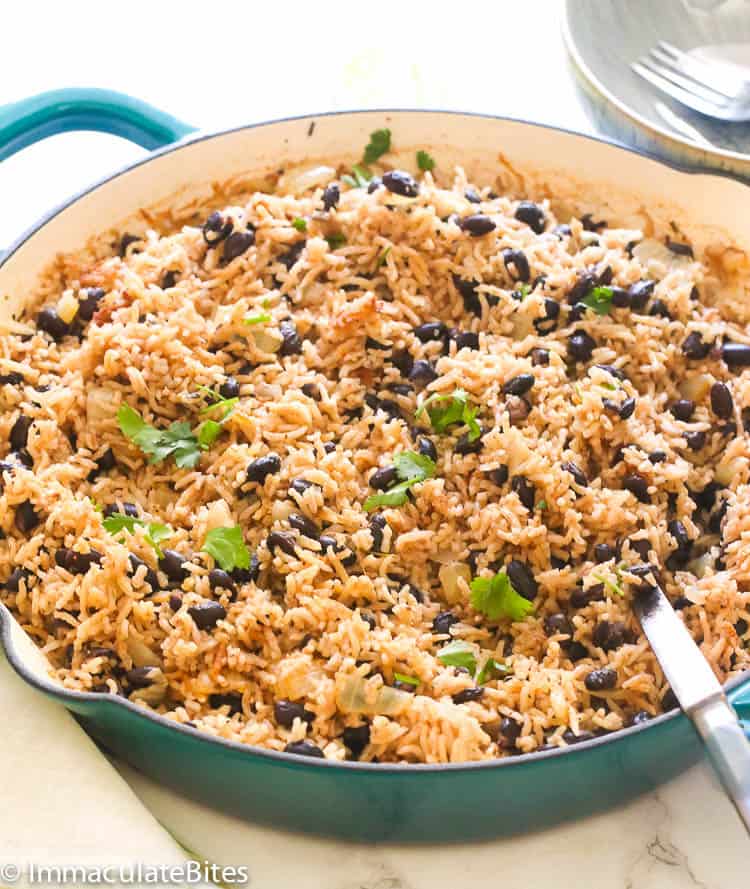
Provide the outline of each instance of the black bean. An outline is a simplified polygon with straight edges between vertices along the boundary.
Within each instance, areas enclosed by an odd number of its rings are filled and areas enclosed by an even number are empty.
[[[628,725],[633,726],[643,725],[649,721],[652,717],[648,711],[644,710],[638,710],[628,719]]]
[[[458,439],[454,447],[455,454],[465,455],[479,453],[483,447],[482,435],[472,440],[468,432],[464,432]]]
[[[246,252],[255,242],[255,232],[254,228],[250,228],[244,231],[236,231],[229,235],[224,244],[222,257],[224,264],[228,264]]]
[[[606,228],[608,224],[606,220],[595,221],[591,213],[585,213],[581,218],[582,227],[587,231],[593,232],[597,232],[602,229]]]
[[[528,392],[533,388],[535,382],[535,378],[533,374],[521,374],[505,382],[503,386],[503,393],[518,396],[522,396]]]
[[[661,703],[664,713],[681,706],[675,694],[671,688],[668,688],[661,700]]]
[[[233,229],[235,223],[230,219],[225,219],[219,211],[214,211],[209,216],[203,225],[202,232],[204,240],[208,246],[214,246],[229,236]]]
[[[649,454],[649,459],[652,464],[657,464],[663,462],[667,459],[667,454],[662,450],[655,450]]]
[[[549,351],[541,348],[534,348],[531,352],[531,358],[533,366],[545,366],[549,365],[550,357]]]
[[[391,390],[394,394],[404,397],[411,397],[414,391],[414,389],[412,385],[408,383],[391,383],[387,384],[387,388]]]
[[[105,296],[105,292],[103,288],[93,287],[81,291],[79,298],[78,317],[84,321],[90,321],[95,313],[101,301]]]
[[[483,214],[475,214],[458,220],[459,228],[474,237],[478,237],[486,235],[495,230],[496,224],[491,218]]]
[[[748,621],[741,617],[734,625],[734,629],[738,636],[743,637],[748,631],[749,626]]]
[[[511,268],[514,280],[525,282],[529,281],[531,272],[528,260],[525,254],[522,250],[507,248],[502,251],[502,257],[506,270],[511,274]]]
[[[273,554],[277,548],[286,554],[292,556],[296,555],[295,548],[295,535],[290,532],[278,531],[271,531],[266,540],[266,545],[269,551]]]
[[[274,452],[258,458],[249,464],[246,471],[246,481],[253,482],[262,484],[268,476],[278,473],[281,467],[281,461],[279,456]]]
[[[383,533],[387,523],[384,516],[380,514],[376,514],[371,517],[368,525],[373,541],[373,551],[381,551],[383,542]]]
[[[606,562],[612,559],[616,556],[616,551],[614,547],[606,543],[597,543],[594,548],[594,555],[595,561],[599,564]]]
[[[332,441],[328,441],[323,444],[323,450],[328,454],[335,452],[336,448],[336,444]]]
[[[605,589],[604,584],[597,584],[586,589],[578,587],[572,592],[569,600],[571,607],[578,609],[585,607],[593,602],[605,600]]]
[[[128,233],[124,233],[120,240],[119,247],[119,254],[121,258],[125,258],[126,255],[130,246],[143,240],[143,237]],[[137,252],[141,251],[132,251]]]
[[[624,420],[629,419],[634,413],[636,405],[636,400],[633,396],[625,400],[620,406],[619,413],[620,418]]]
[[[158,561],[159,569],[163,571],[171,581],[180,583],[187,577],[189,573],[185,567],[186,559],[177,551],[170,549],[164,549],[161,556]]]
[[[238,382],[234,377],[230,376],[219,386],[219,393],[222,398],[228,399],[238,397],[240,393],[240,387]]]
[[[412,369],[408,376],[409,380],[417,384],[424,386],[437,379],[438,375],[433,366],[428,360],[420,359],[413,363]]]
[[[179,270],[169,270],[164,273],[160,282],[160,286],[163,291],[174,287],[178,279],[179,274]]]
[[[28,417],[21,413],[16,420],[10,432],[9,440],[12,450],[19,451],[26,448],[28,441],[28,436],[30,428],[33,422],[32,418]]]
[[[55,554],[55,563],[73,575],[82,575],[86,573],[93,564],[100,564],[102,556],[97,550],[92,550],[88,553],[82,553],[66,548],[59,548]]]
[[[358,758],[370,742],[370,727],[367,723],[354,727],[346,727],[342,734],[342,741],[345,747],[349,749],[354,758]]]
[[[417,686],[410,682],[394,678],[393,682],[391,683],[391,687],[412,694],[416,694],[417,690]]]
[[[31,501],[27,500],[16,506],[14,521],[16,528],[23,533],[27,533],[37,527],[41,520]]]
[[[457,351],[465,348],[475,350],[479,349],[479,334],[469,331],[462,331],[454,329],[449,332],[449,339],[456,343]]]
[[[523,200],[519,203],[514,215],[516,219],[523,222],[529,226],[535,234],[540,234],[544,231],[546,223],[546,219],[544,211],[536,204],[530,201]]]
[[[6,385],[17,386],[25,382],[23,375],[17,372],[12,372],[7,374],[0,374],[0,386]]]
[[[591,692],[597,692],[614,689],[617,684],[617,671],[609,667],[596,669],[587,674],[584,681],[586,689]]]
[[[329,211],[338,205],[340,198],[340,189],[338,183],[332,183],[324,189],[322,196],[323,207],[325,211]]]
[[[99,471],[104,472],[112,470],[116,465],[116,459],[114,453],[111,448],[108,448],[100,457],[95,460]]]
[[[493,483],[501,487],[507,483],[509,476],[509,470],[507,465],[501,464],[500,466],[488,472],[488,476]]]
[[[384,490],[398,481],[398,474],[395,466],[387,466],[375,471],[369,480],[369,485],[376,490]]]
[[[502,718],[500,722],[498,742],[502,747],[509,748],[515,747],[516,742],[520,736],[523,727],[513,718],[507,716]]]
[[[226,618],[226,610],[220,603],[213,601],[205,601],[188,608],[188,613],[192,618],[198,629],[210,629],[214,627],[218,621]]]
[[[561,465],[561,469],[567,472],[572,476],[575,483],[580,486],[585,487],[589,484],[586,476],[580,468],[572,461],[568,461]]]
[[[415,328],[413,332],[418,339],[424,343],[443,339],[446,335],[447,331],[446,325],[440,321],[435,322],[427,322]]]
[[[302,353],[302,339],[299,335],[293,321],[289,320],[280,322],[279,331],[282,337],[282,344],[279,354],[283,357]]]
[[[383,180],[379,176],[374,176],[370,181],[367,188],[367,194],[371,194],[375,192],[379,188],[383,185]]]
[[[690,492],[692,498],[700,509],[711,510],[715,503],[717,493],[722,490],[722,486],[715,482],[709,482],[702,490]]]
[[[682,345],[683,354],[689,359],[694,360],[702,360],[706,358],[711,351],[713,344],[704,342],[700,333],[695,331],[687,336]]]
[[[426,437],[421,437],[417,439],[417,447],[418,453],[426,456],[434,462],[436,462],[438,458],[437,448],[432,440]]]
[[[407,197],[414,197],[418,195],[419,191],[419,185],[409,173],[398,170],[395,170],[384,173],[382,177],[382,183],[389,191],[395,194]]]
[[[393,351],[390,359],[394,366],[398,369],[402,376],[409,376],[414,366],[414,360],[410,352],[404,348]]]
[[[313,722],[315,718],[315,714],[305,708],[303,704],[283,699],[274,702],[274,715],[278,724],[286,729],[292,729],[295,719],[299,719],[309,724]]]
[[[242,695],[238,693],[215,693],[209,695],[209,704],[212,709],[218,710],[224,707],[228,707],[230,716],[243,713],[242,702]]]
[[[550,561],[551,567],[556,570],[562,570],[566,568],[568,564],[565,559],[555,556],[551,556]]]
[[[223,589],[235,596],[237,591],[236,586],[230,574],[225,570],[218,568],[214,568],[209,572],[208,577],[209,584],[212,590]]]
[[[376,618],[371,613],[361,612],[360,615],[361,619],[368,625],[371,630],[373,630],[376,628],[377,624]]]
[[[693,414],[695,409],[695,403],[689,399],[680,399],[672,404],[670,407],[670,411],[677,420],[685,422],[689,421]]]
[[[251,556],[249,567],[245,568],[235,567],[231,572],[232,579],[239,584],[243,584],[257,581],[260,574],[260,561],[257,553]]]
[[[589,270],[578,272],[577,279],[567,294],[567,303],[572,306],[581,302],[587,295],[598,283],[598,276],[593,272]]]
[[[569,224],[562,223],[555,226],[552,232],[557,236],[559,240],[563,240],[565,237],[569,237],[571,234],[571,228]]]
[[[325,758],[325,755],[321,749],[312,742],[305,740],[291,742],[284,747],[284,752],[301,756],[317,758]]]
[[[668,249],[676,255],[687,256],[693,259],[694,255],[692,246],[686,243],[675,242],[668,238],[664,241]]]
[[[689,607],[693,604],[687,597],[683,596],[678,596],[672,603],[673,608],[678,611],[682,610],[687,607]],[[667,562],[667,567],[669,567],[668,560]]]
[[[576,330],[568,339],[568,353],[572,360],[585,362],[591,359],[593,351],[597,345],[594,339],[586,332],[582,330]]]
[[[459,622],[459,618],[451,611],[448,610],[439,612],[434,619],[432,625],[433,632],[440,635],[448,635],[449,633],[450,627]]]
[[[480,686],[467,688],[453,695],[452,698],[453,703],[458,705],[481,699],[484,693],[484,688]]]
[[[651,545],[648,540],[643,538],[635,539],[631,538],[628,542],[632,550],[637,553],[642,560],[647,561],[651,550]]]
[[[528,416],[531,410],[531,404],[524,398],[516,396],[508,396],[505,403],[505,407],[508,412],[511,424],[518,425],[524,421]]]
[[[685,439],[688,447],[693,451],[699,451],[706,445],[706,431],[699,431],[689,432],[685,434]]]
[[[128,683],[133,688],[145,688],[153,684],[160,671],[153,666],[142,666],[135,667],[125,672],[124,676]]]
[[[734,411],[734,404],[731,392],[726,384],[721,382],[717,382],[712,385],[710,392],[710,396],[711,408],[715,415],[721,419],[730,419]]]
[[[139,513],[136,505],[131,503],[123,503],[121,510],[118,505],[113,503],[104,507],[103,514],[106,517],[110,517],[116,515],[124,515],[130,517],[138,517]]]
[[[5,589],[10,592],[20,592],[20,583],[24,581],[28,590],[29,581],[32,576],[31,572],[24,568],[15,568],[9,576],[4,585]]]
[[[670,534],[676,541],[678,549],[685,550],[689,550],[692,544],[684,524],[678,520],[673,520],[668,523],[667,528]]]
[[[156,574],[145,561],[135,554],[130,553],[128,557],[129,565],[129,573],[132,577],[139,567],[143,566],[147,569],[144,578],[145,582],[151,586],[152,591],[156,591],[159,587],[158,579]]]
[[[656,284],[655,280],[645,279],[634,283],[628,288],[629,299],[631,308],[636,311],[640,311],[645,307],[654,291]]]
[[[173,612],[177,612],[181,608],[183,599],[182,594],[178,593],[172,593],[169,598],[168,603]]]
[[[574,631],[570,621],[566,615],[562,613],[555,613],[545,617],[543,624],[545,632],[548,636],[563,634],[572,636]]]
[[[621,287],[613,286],[610,289],[612,293],[612,306],[618,308],[627,308],[631,306],[631,297],[629,291]]]
[[[538,593],[538,584],[529,566],[525,563],[519,560],[514,559],[509,562],[506,568],[507,575],[513,587],[519,595],[529,600],[533,600]]]
[[[278,261],[289,271],[297,262],[306,246],[306,240],[301,240],[292,244],[289,249],[278,256]]]
[[[672,316],[666,303],[662,299],[657,299],[653,301],[649,310],[649,315],[654,316],[659,316],[669,320],[671,320]]]
[[[574,641],[566,643],[564,651],[569,660],[575,663],[589,656],[589,653],[586,647],[581,643],[577,641]]]
[[[366,350],[386,351],[390,351],[391,345],[384,343],[378,341],[370,336],[366,336],[364,345]]]
[[[454,274],[452,277],[453,283],[461,296],[463,301],[465,310],[477,316],[481,316],[481,304],[477,289],[480,282],[473,280],[465,280]]]
[[[527,510],[532,511],[534,507],[535,499],[535,489],[525,476],[517,475],[512,478],[511,485],[512,492],[515,492],[522,504]]]
[[[70,325],[61,318],[55,308],[49,306],[42,309],[39,313],[36,320],[37,328],[48,334],[53,340],[58,341],[70,333]]]
[[[288,519],[290,526],[309,538],[316,539],[320,536],[320,528],[308,517],[300,513],[290,513]]]
[[[620,647],[627,639],[628,634],[625,624],[619,621],[612,622],[604,620],[599,622],[594,629],[592,636],[593,643],[606,651],[614,650]]]
[[[623,480],[623,487],[634,495],[641,503],[650,503],[650,496],[648,492],[648,483],[643,477],[637,474],[629,474]]]

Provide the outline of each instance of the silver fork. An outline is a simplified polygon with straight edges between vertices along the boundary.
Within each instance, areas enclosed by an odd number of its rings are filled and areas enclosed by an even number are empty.
[[[743,76],[738,66],[707,61],[683,52],[665,41],[661,41],[649,53],[630,65],[633,71],[661,91],[684,105],[704,114],[724,121],[741,122],[750,120],[750,77]],[[737,74],[731,67],[737,67]]]

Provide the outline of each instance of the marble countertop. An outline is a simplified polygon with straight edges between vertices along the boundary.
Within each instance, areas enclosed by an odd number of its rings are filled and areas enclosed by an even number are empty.
[[[449,8],[384,0],[371,9],[335,3],[303,4],[265,5],[230,3],[217,8],[189,0],[178,5],[131,0],[110,21],[107,8],[73,0],[52,6],[31,2],[15,6],[13,19],[4,25],[4,48],[0,64],[0,103],[63,85],[96,85],[127,91],[207,129],[313,111],[362,107],[443,107],[515,116],[594,133],[604,118],[578,86],[561,41],[558,0],[530,0]],[[613,812],[533,835],[480,844],[413,848],[351,845],[260,828],[212,812],[160,788],[121,764],[117,767],[147,807],[182,845],[218,863],[249,866],[253,889],[454,889],[484,885],[515,889],[689,889],[742,889],[749,885],[750,842],[706,765],[698,766],[657,791]],[[0,218],[0,244],[9,243],[49,207],[108,172],[144,153],[126,142],[98,134],[68,134],[30,148],[0,165],[0,188],[4,211]],[[28,33],[35,34],[34,65],[28,65]],[[114,26],[118,35],[115,43],[106,36]]]

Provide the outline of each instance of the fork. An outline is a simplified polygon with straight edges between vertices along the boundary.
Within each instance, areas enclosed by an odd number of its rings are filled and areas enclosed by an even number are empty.
[[[706,61],[684,52],[664,41],[659,41],[656,47],[631,65],[633,71],[661,91],[686,106],[711,117],[730,122],[750,121],[750,77],[732,71],[730,67],[740,67]]]

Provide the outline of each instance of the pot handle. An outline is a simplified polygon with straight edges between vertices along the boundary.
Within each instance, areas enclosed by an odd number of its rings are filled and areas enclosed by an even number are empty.
[[[750,680],[748,680],[728,694],[728,698],[735,710],[746,735],[750,738]]]
[[[85,88],[67,88],[42,93],[5,106],[0,106],[0,161],[36,142],[58,133],[81,130],[105,132],[122,137],[150,150],[167,145],[193,132],[195,128],[142,101],[122,93],[103,89]]]

